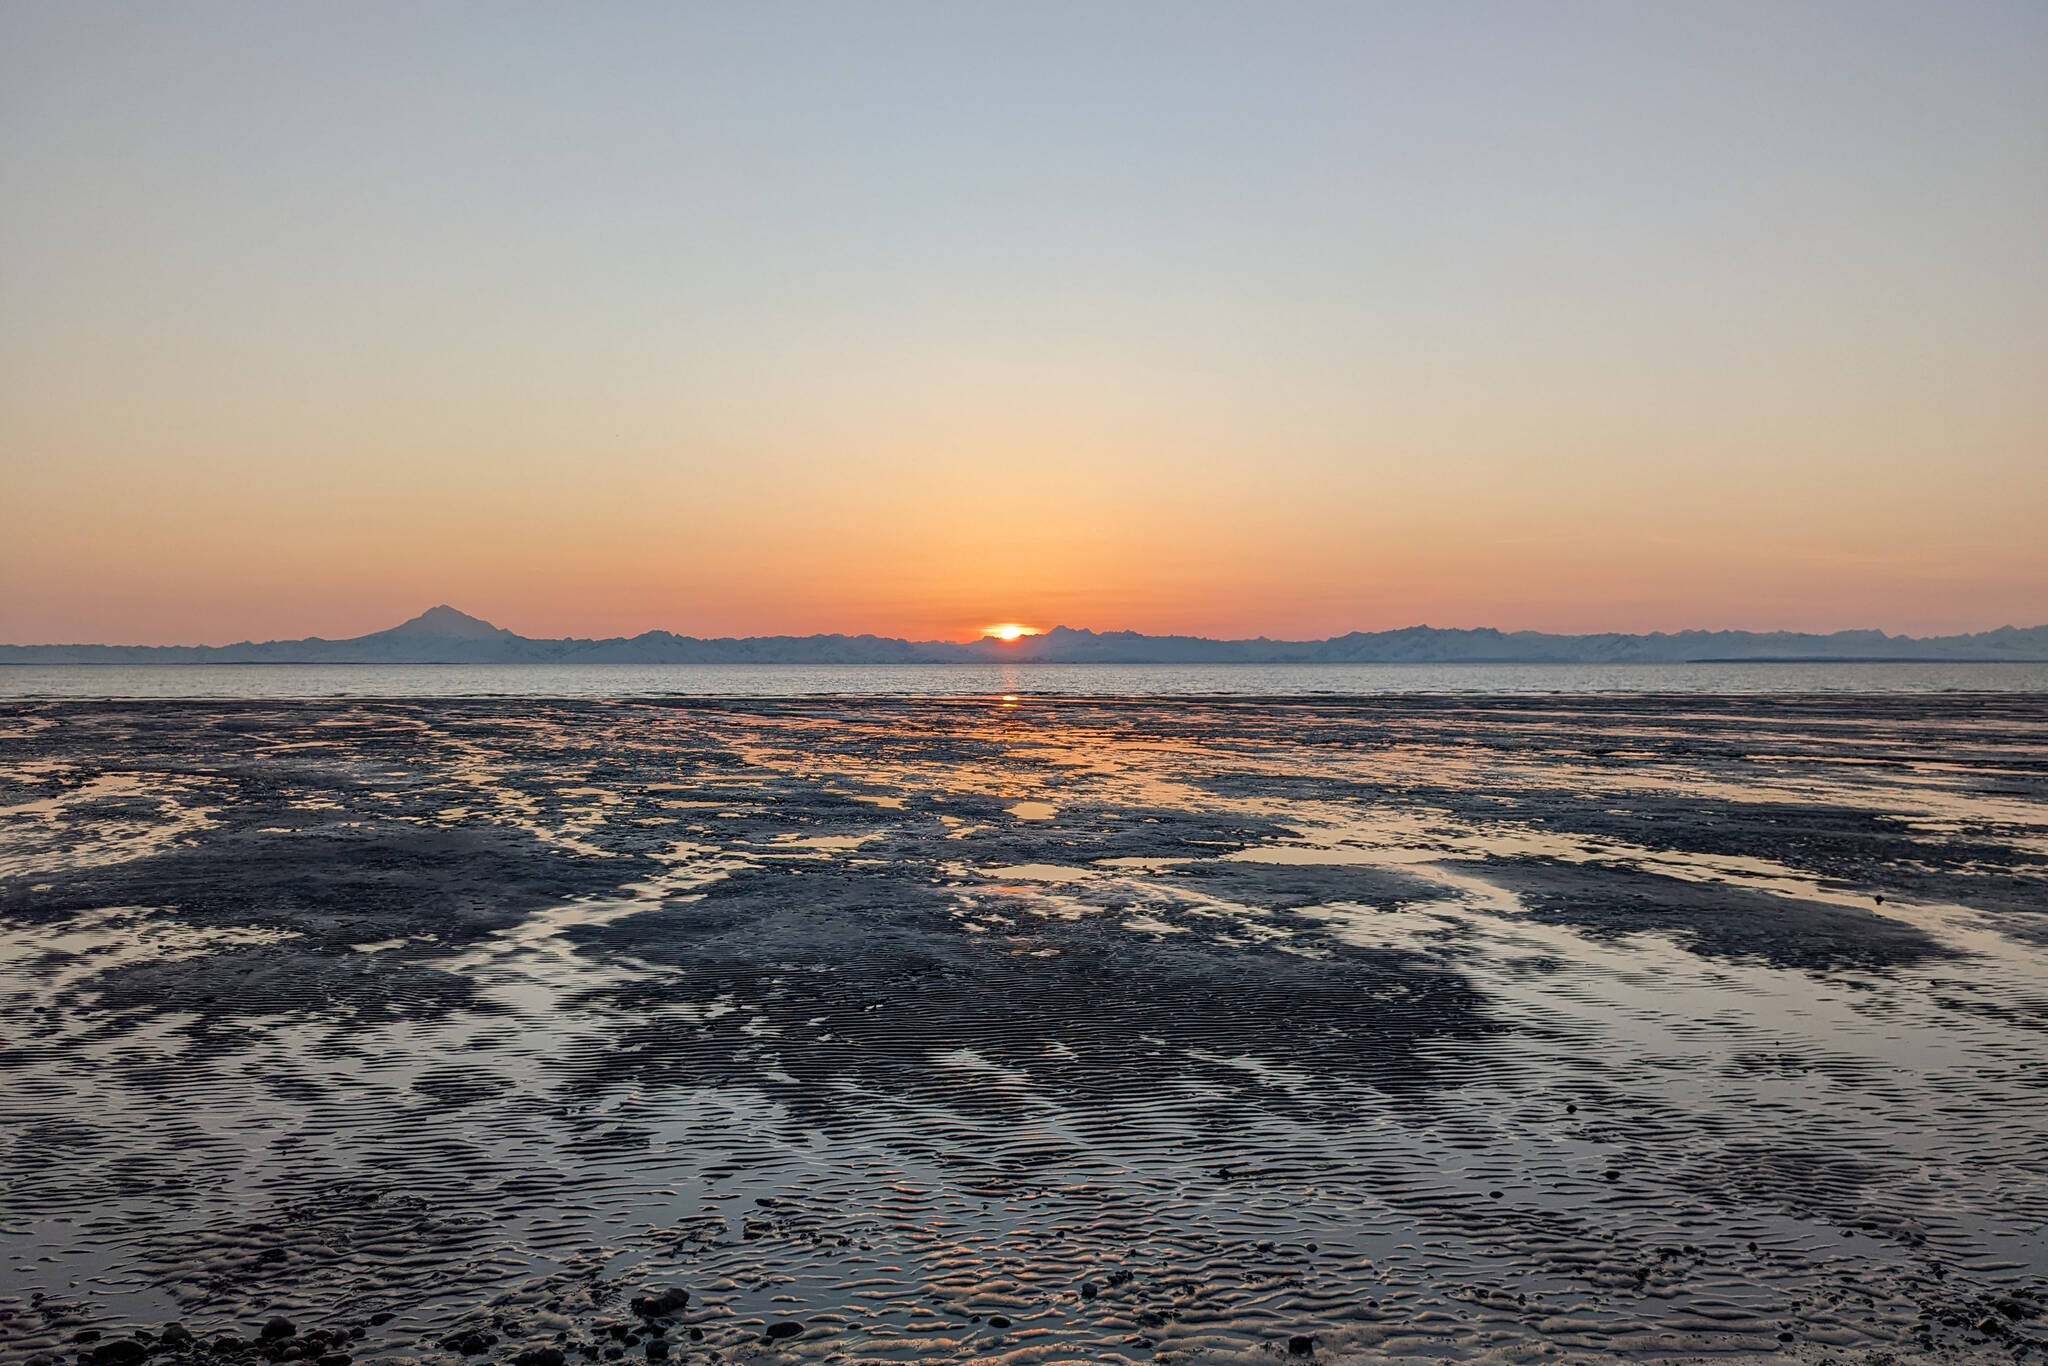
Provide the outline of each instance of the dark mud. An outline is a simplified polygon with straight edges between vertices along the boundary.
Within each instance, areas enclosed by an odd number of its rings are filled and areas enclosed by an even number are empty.
[[[1155,1361],[1630,1358],[2039,1359],[2048,1327],[2048,704],[2035,697],[1824,698],[204,703],[11,704],[0,716],[0,1215],[7,1243],[0,1354],[65,1362],[374,1360]]]

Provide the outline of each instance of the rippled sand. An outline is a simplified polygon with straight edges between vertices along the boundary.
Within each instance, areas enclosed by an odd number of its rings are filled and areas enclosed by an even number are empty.
[[[577,1360],[1144,1362],[1754,1356],[1794,1360],[2041,1359],[2048,1300],[2048,699],[2020,696],[1581,699],[69,703],[0,706],[0,1224],[6,1240],[0,1354],[70,1360],[176,1319],[202,1342],[144,1341],[160,1360],[247,1361],[203,1344],[281,1313],[353,1359],[502,1360],[550,1346]],[[652,1321],[629,1302],[666,1287],[690,1292],[682,1311]]]

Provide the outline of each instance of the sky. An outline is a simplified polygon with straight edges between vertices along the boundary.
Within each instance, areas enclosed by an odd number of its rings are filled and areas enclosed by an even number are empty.
[[[2048,4],[1779,1],[1068,3],[150,3],[0,0],[0,641],[194,643],[371,632],[444,601],[528,635],[873,633],[963,639],[992,622],[1301,638],[1418,624],[1578,630],[1880,628],[1926,635],[2048,620]]]

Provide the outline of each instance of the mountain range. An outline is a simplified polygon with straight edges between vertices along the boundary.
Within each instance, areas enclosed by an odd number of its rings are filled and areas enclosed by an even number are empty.
[[[652,664],[901,664],[1027,661],[1052,663],[1307,664],[1376,663],[1664,663],[1750,661],[2048,661],[2048,625],[1918,639],[1862,629],[1823,634],[1733,631],[1575,635],[1419,626],[1380,632],[1355,632],[1320,641],[1231,640],[1058,628],[1014,641],[920,642],[874,636],[819,635],[704,639],[658,631],[607,639],[523,637],[443,604],[391,629],[345,640],[315,638],[211,646],[0,645],[0,664],[433,664],[605,663]]]

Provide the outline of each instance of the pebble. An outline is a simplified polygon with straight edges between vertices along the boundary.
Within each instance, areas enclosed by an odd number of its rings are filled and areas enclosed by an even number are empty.
[[[771,1339],[781,1339],[795,1336],[803,1332],[805,1326],[799,1321],[780,1321],[768,1327],[766,1331],[766,1336]]]
[[[1311,1336],[1304,1334],[1298,1334],[1290,1337],[1288,1341],[1288,1349],[1291,1355],[1306,1356],[1313,1352],[1314,1340]]]
[[[634,1298],[630,1303],[631,1311],[644,1318],[657,1318],[679,1312],[687,1306],[690,1296],[687,1291],[679,1288],[669,1288],[651,1295]]]

